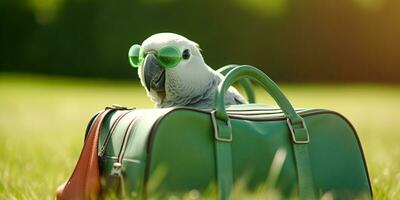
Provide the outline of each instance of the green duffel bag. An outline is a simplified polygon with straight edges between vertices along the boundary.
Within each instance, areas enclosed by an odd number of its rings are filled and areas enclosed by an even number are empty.
[[[101,125],[98,148],[99,162],[103,194],[112,191],[116,194],[137,199],[156,198],[165,198],[169,195],[182,195],[192,191],[197,191],[201,194],[207,191],[214,191],[216,199],[228,199],[232,197],[232,188],[241,183],[247,191],[253,191],[266,182],[280,192],[283,198],[316,199],[327,193],[337,199],[372,198],[372,192],[366,164],[360,142],[353,127],[348,120],[336,112],[322,109],[294,109],[288,100],[275,83],[261,71],[251,66],[236,66],[228,73],[219,86],[216,94],[214,109],[204,110],[187,107],[175,107],[163,109],[134,109],[118,108],[107,115]],[[234,82],[246,78],[254,80],[271,95],[279,107],[274,107],[257,104],[249,104],[224,106],[224,94]]]

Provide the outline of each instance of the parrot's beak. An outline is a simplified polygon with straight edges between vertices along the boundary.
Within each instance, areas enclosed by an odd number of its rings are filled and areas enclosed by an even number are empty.
[[[143,65],[144,69],[144,79],[146,87],[146,88],[149,92],[151,88],[152,89],[157,92],[164,92],[165,90],[165,69],[159,64],[157,59],[154,53],[148,53],[146,57],[145,58]]]

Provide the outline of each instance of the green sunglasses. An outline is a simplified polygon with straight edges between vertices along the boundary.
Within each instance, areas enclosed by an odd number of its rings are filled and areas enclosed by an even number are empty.
[[[157,59],[160,64],[161,65],[166,68],[172,68],[177,66],[182,59],[183,56],[186,59],[185,53],[188,54],[188,52],[186,49],[182,54],[179,49],[173,46],[165,46],[157,51],[155,55]],[[137,44],[134,44],[130,49],[128,55],[131,66],[135,68],[138,68],[142,63],[147,54],[146,54],[141,50],[141,46]]]

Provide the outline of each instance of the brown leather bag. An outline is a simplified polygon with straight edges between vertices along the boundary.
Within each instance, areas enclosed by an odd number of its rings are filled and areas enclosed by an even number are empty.
[[[89,130],[86,140],[79,159],[75,168],[71,176],[68,181],[58,187],[56,194],[56,200],[85,200],[94,199],[98,197],[100,190],[100,178],[99,171],[97,150],[99,133],[101,124],[106,115],[112,110],[108,108],[99,114],[93,123],[93,124]]]

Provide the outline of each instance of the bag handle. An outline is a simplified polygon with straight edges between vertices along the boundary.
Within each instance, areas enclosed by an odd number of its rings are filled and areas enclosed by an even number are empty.
[[[248,103],[254,103],[256,102],[255,93],[252,84],[250,80],[246,78],[247,79],[243,79],[239,80],[239,84],[241,85],[245,92],[248,100]],[[225,76],[225,75],[233,69],[239,65],[234,64],[230,64],[218,69],[217,72],[218,72]]]
[[[276,84],[265,74],[260,70],[254,67],[247,65],[242,65],[236,67],[228,72],[223,81],[219,86],[215,97],[215,103],[216,117],[221,120],[228,121],[228,116],[225,109],[224,96],[229,87],[238,80],[246,78],[252,79],[261,85],[273,98],[277,103],[284,113],[286,117],[290,119],[291,125],[302,123],[303,119],[298,115],[289,101]]]
[[[228,199],[232,188],[233,180],[232,158],[231,143],[233,139],[232,134],[232,129],[230,121],[225,108],[224,96],[229,87],[235,82],[244,78],[249,78],[254,80],[258,83],[272,96],[284,113],[287,118],[287,123],[292,137],[293,145],[293,149],[295,156],[298,181],[298,189],[300,200],[310,200],[315,199],[314,187],[308,150],[309,136],[307,128],[303,118],[298,115],[289,101],[279,88],[266,74],[254,67],[246,65],[236,67],[228,72],[223,80],[219,85],[215,97],[215,109],[211,114],[212,121],[214,128],[216,150],[215,153],[217,168],[217,180],[219,192],[219,199],[222,200]]]

